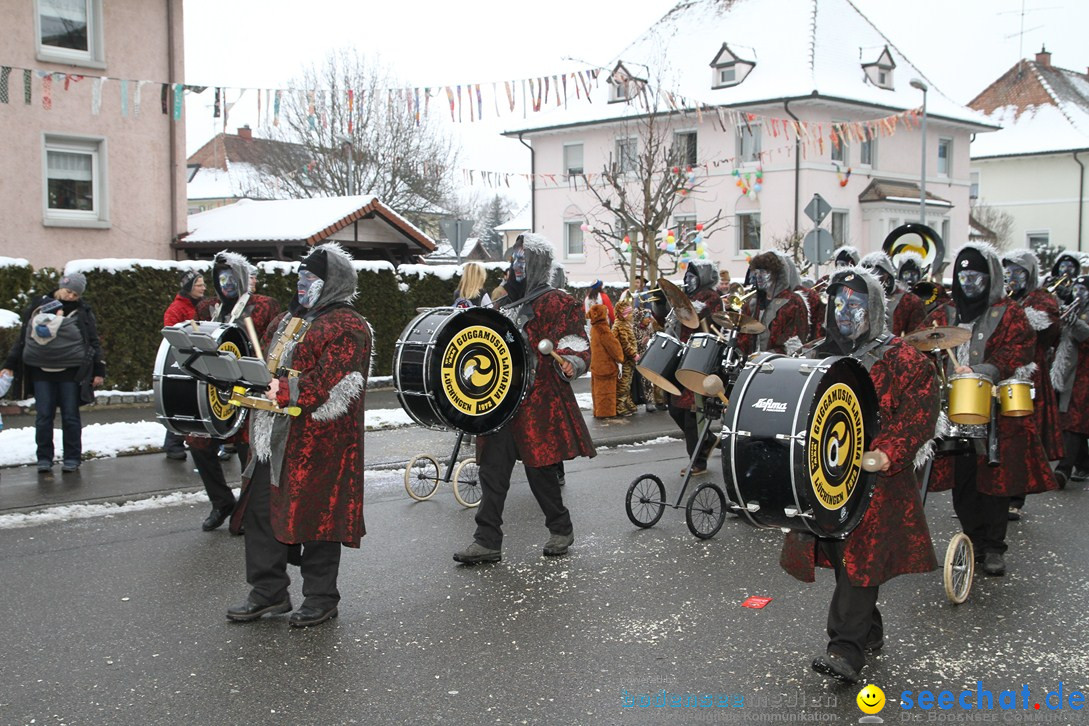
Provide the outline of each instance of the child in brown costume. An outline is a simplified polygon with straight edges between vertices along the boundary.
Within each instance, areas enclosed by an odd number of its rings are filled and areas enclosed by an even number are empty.
[[[625,358],[619,342],[609,326],[608,309],[602,304],[595,304],[590,307],[588,316],[591,323],[590,338],[593,411],[594,418],[609,418],[617,415],[617,400],[618,366]]]

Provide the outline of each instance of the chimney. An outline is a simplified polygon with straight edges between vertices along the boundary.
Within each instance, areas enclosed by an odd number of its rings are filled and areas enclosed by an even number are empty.
[[[1044,67],[1049,68],[1051,67],[1051,53],[1046,50],[1046,46],[1042,46],[1041,51],[1037,53],[1035,57],[1036,63]]]
[[[252,140],[252,131],[249,125],[245,125],[245,126],[238,128],[237,134],[240,138],[248,140]]]

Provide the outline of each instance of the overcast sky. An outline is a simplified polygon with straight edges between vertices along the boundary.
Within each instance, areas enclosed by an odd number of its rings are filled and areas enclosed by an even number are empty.
[[[351,46],[379,55],[408,86],[449,85],[533,77],[580,66],[605,64],[676,3],[671,0],[553,0],[537,3],[503,0],[411,0],[403,3],[372,0],[184,0],[186,83],[273,88],[286,85],[305,65],[320,63],[331,49]],[[855,0],[855,4],[943,93],[964,104],[1018,60],[1021,10],[1025,6],[1023,55],[1030,58],[1045,42],[1055,65],[1085,71],[1089,63],[1085,34],[1089,24],[1089,1],[1080,0]],[[501,126],[458,127],[463,149],[462,166],[492,170],[528,170],[528,156],[516,142],[495,136]],[[209,93],[193,98],[187,108],[187,141],[190,154],[223,126],[211,117]],[[229,132],[246,121],[255,126],[255,98],[251,93],[231,113]]]

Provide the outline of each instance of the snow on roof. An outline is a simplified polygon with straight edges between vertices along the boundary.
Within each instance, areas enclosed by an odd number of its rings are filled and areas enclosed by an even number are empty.
[[[190,234],[185,238],[186,242],[232,242],[256,240],[269,241],[294,241],[307,240],[375,201],[374,195],[258,201],[243,199],[233,204],[188,216]]]
[[[527,231],[531,229],[531,218],[532,214],[531,209],[527,204],[516,216],[504,223],[495,227],[495,230],[500,232],[509,231]]]
[[[186,192],[188,200],[226,198],[284,198],[285,193],[280,189],[274,176],[263,173],[256,167],[251,164],[227,160],[227,170],[211,167],[200,167],[187,184]]]
[[[444,239],[436,243],[435,251],[427,255],[428,259],[443,258],[456,258],[457,256],[451,243]],[[464,242],[459,256],[467,257],[476,247],[479,243],[479,237],[468,237]]]
[[[609,68],[620,61],[632,75],[679,96],[708,105],[727,106],[753,106],[782,99],[818,96],[881,109],[874,118],[921,106],[922,94],[909,83],[915,77],[928,83],[928,113],[932,116],[979,126],[988,126],[985,116],[948,98],[879,30],[848,0],[683,0],[617,56]],[[623,118],[646,112],[640,103],[608,103],[608,72],[601,72],[590,103],[580,102],[536,114],[526,130]],[[748,76],[737,85],[713,90],[711,62],[719,53],[724,42],[737,57],[755,64]],[[895,64],[893,90],[881,88],[868,81],[862,65],[876,62],[887,47]]]

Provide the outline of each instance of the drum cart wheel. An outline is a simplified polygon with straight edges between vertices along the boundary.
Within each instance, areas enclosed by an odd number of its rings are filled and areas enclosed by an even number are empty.
[[[417,501],[423,501],[432,497],[438,488],[439,480],[439,470],[437,461],[429,455],[423,454],[414,457],[410,460],[405,470],[404,478],[405,488],[409,496]]]
[[[968,598],[973,582],[975,562],[973,545],[968,537],[963,533],[958,533],[951,538],[946,552],[943,571],[943,579],[946,594],[950,602],[956,605],[964,603]]]
[[[707,539],[714,536],[721,528],[725,520],[726,506],[726,501],[724,493],[718,485],[713,483],[702,483],[695,491],[689,499],[686,506],[686,522],[691,533],[698,538]]]
[[[634,480],[628,488],[625,504],[627,516],[634,525],[641,528],[648,528],[654,526],[663,515],[665,506],[665,488],[661,478],[651,474],[645,474]]]
[[[454,473],[453,482],[453,494],[458,503],[467,508],[474,508],[478,506],[482,496],[482,491],[479,476],[479,468],[474,458],[470,458],[459,463]]]

